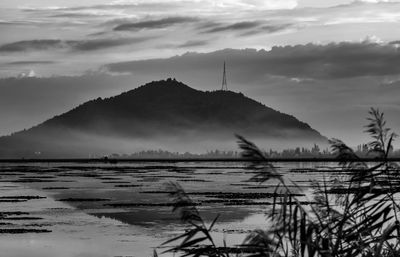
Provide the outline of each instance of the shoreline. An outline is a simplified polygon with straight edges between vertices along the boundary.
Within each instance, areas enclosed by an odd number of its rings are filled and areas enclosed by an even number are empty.
[[[26,159],[0,159],[0,163],[107,163],[111,164],[124,163],[133,163],[150,162],[154,163],[161,162],[168,163],[191,162],[245,162],[249,162],[260,161],[258,159],[238,158],[169,158],[51,158],[47,159],[43,158],[32,159],[28,158]],[[314,158],[303,157],[305,158],[268,158],[267,161],[261,161],[259,163],[266,162],[330,162],[351,161],[351,159],[338,159],[334,157],[328,158],[329,157],[321,158],[316,157]],[[358,161],[369,162],[376,162],[383,161],[383,159],[379,158],[359,158]],[[400,157],[394,157],[392,158],[388,158],[387,161],[400,162]]]

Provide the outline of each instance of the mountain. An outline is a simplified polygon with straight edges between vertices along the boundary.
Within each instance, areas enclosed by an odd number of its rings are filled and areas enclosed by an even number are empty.
[[[0,138],[0,158],[39,157],[43,158],[66,157],[88,157],[96,155],[115,153],[128,153],[139,150],[164,148],[169,150],[190,151],[205,151],[222,147],[226,147],[226,142],[235,143],[233,133],[240,134],[253,139],[265,139],[270,141],[295,143],[302,142],[307,142],[308,144],[326,142],[326,138],[306,124],[289,115],[281,113],[251,99],[242,94],[229,91],[199,91],[173,79],[152,82],[114,97],[103,99],[99,98],[85,103],[63,114],[50,119],[35,127]]]

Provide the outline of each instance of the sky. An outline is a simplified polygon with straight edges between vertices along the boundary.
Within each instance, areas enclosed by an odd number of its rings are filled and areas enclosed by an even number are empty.
[[[293,115],[306,122],[328,137],[340,137],[357,144],[366,138],[354,136],[361,130],[369,107],[379,107],[393,119],[393,128],[400,132],[400,123],[396,118],[400,112],[397,99],[400,76],[400,57],[398,51],[400,44],[400,1],[390,0],[220,0],[124,0],[116,1],[94,0],[1,0],[0,5],[0,116],[3,124],[0,128],[0,135],[5,135],[34,125],[92,98],[105,97],[131,89],[150,80],[176,76],[180,80],[199,89],[212,90],[220,84],[222,61],[227,60],[229,86],[233,90],[240,91],[271,107]],[[208,59],[203,66],[198,63],[198,58]],[[221,51],[223,49],[236,49],[237,51]],[[22,80],[9,80],[15,76]]]
[[[268,49],[277,45],[291,45],[313,43],[324,44],[332,42],[357,41],[368,39],[386,42],[395,41],[400,31],[400,2],[385,0],[368,0],[364,1],[342,0],[235,0],[231,1],[223,0],[126,0],[114,1],[92,0],[81,1],[73,0],[1,0],[0,5],[0,56],[0,77],[17,76],[22,73],[40,76],[65,75],[76,75],[88,70],[95,70],[105,63],[142,59],[166,57],[182,54],[189,51],[208,52],[226,48],[242,48]]]

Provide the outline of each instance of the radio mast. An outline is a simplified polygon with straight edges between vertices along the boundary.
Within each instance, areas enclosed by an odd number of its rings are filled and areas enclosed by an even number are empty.
[[[224,62],[223,71],[222,86],[221,90],[223,91],[227,91],[228,90],[226,76],[226,69],[225,60]]]

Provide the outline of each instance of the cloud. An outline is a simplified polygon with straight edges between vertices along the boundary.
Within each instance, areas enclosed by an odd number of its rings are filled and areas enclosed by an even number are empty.
[[[197,47],[203,51],[213,51],[225,48],[269,48],[275,45],[295,44],[311,42],[326,42],[363,39],[367,35],[375,35],[385,41],[395,41],[395,31],[400,20],[399,3],[356,3],[320,8],[290,8],[296,5],[295,1],[276,1],[270,0],[264,1],[238,0],[232,1],[206,0],[134,1],[115,1],[111,4],[80,6],[70,3],[67,8],[39,8],[27,10],[17,9],[1,17],[0,28],[5,36],[0,39],[0,53],[4,56],[3,63],[19,61],[15,53],[31,51],[35,59],[56,59],[60,62],[52,66],[48,65],[37,71],[44,76],[56,74],[76,75],[85,70],[92,69],[109,62],[125,61],[169,56],[181,54],[184,47]],[[13,76],[20,71],[15,71],[15,67],[10,66],[0,71],[0,76]],[[156,38],[156,40],[136,40],[136,42],[118,38],[131,36]],[[16,22],[24,21],[20,24],[1,25],[1,22]],[[47,42],[43,41],[34,43],[32,39],[51,39]],[[100,49],[109,50],[100,53]],[[158,46],[171,46],[161,48]]]
[[[65,13],[60,13],[51,15],[48,17],[57,18],[72,18],[81,19],[85,19],[93,17],[105,17],[109,16],[113,17],[111,15],[107,15],[103,13],[94,12],[88,13],[89,12],[85,12],[79,13],[81,12],[76,13],[72,12],[63,12]]]
[[[261,27],[249,30],[239,35],[239,36],[244,37],[251,36],[257,34],[261,34],[263,35],[268,34],[272,34],[277,32],[286,31],[289,29],[292,29],[296,27],[292,24],[270,24],[268,25],[264,25]]]
[[[136,38],[132,38],[110,39],[100,39],[90,40],[76,41],[72,43],[72,48],[76,50],[85,51],[101,50],[102,49],[121,46],[126,45],[130,45],[140,43],[150,39],[149,37],[140,37]]]
[[[35,40],[19,41],[7,44],[1,45],[0,48],[0,52],[11,52],[30,51],[34,50],[39,51],[46,50],[54,48],[64,48],[68,45],[66,44],[62,40],[58,40],[47,39],[43,40]]]
[[[308,79],[324,79],[328,80],[358,77],[395,75],[400,74],[400,51],[392,44],[380,44],[364,41],[355,43],[348,42],[334,43],[323,45],[311,44],[280,47],[273,47],[270,51],[249,49],[245,50],[236,50],[230,49],[204,54],[193,53],[169,59],[160,59],[143,61],[125,62],[106,65],[111,72],[128,72],[135,74],[150,72],[154,75],[158,72],[176,74],[176,71],[183,72],[190,70],[199,70],[216,65],[225,59],[229,60],[230,70],[244,82],[261,79],[266,76],[271,75],[281,76],[289,78]]]
[[[244,30],[251,29],[256,27],[260,25],[260,22],[256,21],[242,21],[244,22],[239,22],[224,26],[217,26],[206,31],[208,33],[213,33],[225,31],[229,31]]]
[[[373,3],[384,3],[399,2],[395,0],[357,0],[353,2],[358,2]]]
[[[45,60],[47,61],[19,61],[9,62],[6,64],[13,65],[28,65],[45,64],[53,64],[58,62],[53,61],[49,61]]]
[[[189,40],[182,44],[177,47],[183,47],[181,48],[188,47],[194,47],[207,45],[209,42],[205,40]]]
[[[129,1],[125,3],[121,3],[115,2],[107,4],[82,5],[76,5],[68,7],[25,7],[19,8],[25,12],[53,12],[51,13],[58,12],[71,12],[76,11],[74,12],[93,10],[118,10],[123,9],[121,10],[132,9],[137,10],[158,9],[178,7],[182,5],[188,4],[192,1],[164,1]]]
[[[89,5],[66,7],[39,7],[35,8],[29,7],[22,8],[25,12],[67,11],[96,10],[100,10],[121,9],[125,10],[129,9],[140,10],[150,10],[148,11],[157,10],[174,9],[183,7],[188,8],[192,7],[192,10],[200,10],[204,11],[213,9],[215,11],[222,9],[237,9],[239,8],[248,10],[249,9],[267,10],[288,9],[294,8],[298,5],[297,0],[222,0],[203,0],[201,1],[195,0],[134,0],[134,1],[131,0],[127,1],[115,1],[108,4]]]
[[[277,24],[275,25],[268,25],[262,26],[262,31],[264,31],[268,33],[272,33],[284,30],[289,28],[293,26],[292,24]]]
[[[400,40],[395,40],[397,41],[393,41],[389,42],[389,44],[394,45],[400,45]]]
[[[36,40],[19,41],[7,44],[1,45],[0,48],[0,52],[15,52],[38,51],[43,51],[55,49],[64,49],[78,51],[90,51],[99,50],[107,48],[115,47],[140,43],[149,39],[149,37],[138,37],[136,38],[127,38],[105,39],[81,40],[56,40],[52,39]]]
[[[298,4],[298,0],[284,0],[286,1],[278,0],[266,0],[268,1],[262,0],[242,0],[240,1],[236,1],[238,2],[253,8],[258,8],[270,10],[283,9],[291,9],[295,8]]]
[[[191,17],[169,17],[165,18],[153,20],[142,21],[133,23],[127,23],[121,24],[115,27],[114,30],[117,31],[135,31],[143,29],[158,29],[167,27],[179,24],[183,24],[190,23],[197,21],[198,19]]]

